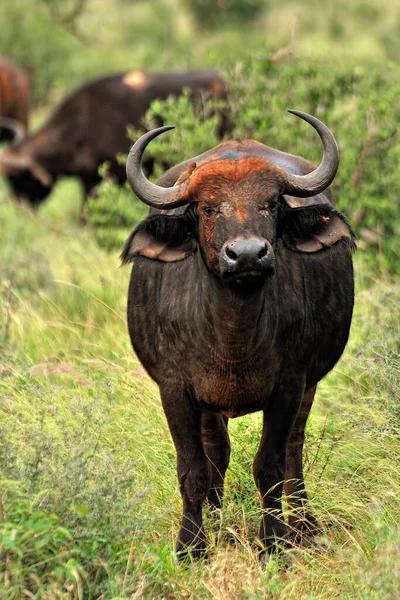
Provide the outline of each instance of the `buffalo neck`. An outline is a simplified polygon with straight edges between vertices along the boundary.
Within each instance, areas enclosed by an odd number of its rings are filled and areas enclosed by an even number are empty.
[[[261,343],[268,337],[272,343],[276,322],[272,309],[274,305],[274,291],[273,278],[266,278],[260,287],[251,292],[242,292],[235,290],[217,276],[209,273],[202,262],[202,277],[198,277],[198,310],[201,318],[203,337],[204,341],[213,339],[213,345],[219,356],[228,360],[244,360],[252,353],[256,352]]]

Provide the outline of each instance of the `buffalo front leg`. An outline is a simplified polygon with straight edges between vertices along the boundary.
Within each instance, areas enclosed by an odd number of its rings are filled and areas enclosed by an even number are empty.
[[[205,409],[202,412],[201,427],[201,431],[204,450],[211,467],[211,482],[207,497],[209,504],[213,507],[220,508],[222,504],[225,473],[229,464],[230,452],[230,442],[228,432],[228,418],[216,412]]]
[[[260,529],[260,539],[264,549],[270,552],[274,550],[277,541],[287,539],[287,529],[283,519],[282,510],[282,500],[283,484],[285,473],[286,451],[287,443],[301,403],[304,387],[301,382],[294,379],[294,383],[282,384],[269,402],[269,406],[264,412],[262,437],[258,451],[253,464],[254,477],[261,497],[263,512]]]
[[[198,557],[206,545],[206,539],[203,527],[202,512],[202,507],[208,493],[211,481],[211,468],[203,448],[201,433],[201,412],[196,402],[187,392],[170,388],[161,389],[161,396],[164,410],[176,450],[177,456],[177,473],[183,504],[183,515],[177,542],[177,550],[182,556],[189,551],[194,557]]]
[[[308,499],[305,487],[303,471],[303,450],[305,429],[309,413],[311,409],[316,390],[316,385],[307,390],[304,394],[299,411],[291,432],[286,451],[286,464],[284,489],[290,510],[289,521],[289,527],[296,541],[301,542],[303,537],[311,536],[317,532],[319,528],[318,522],[308,508]]]

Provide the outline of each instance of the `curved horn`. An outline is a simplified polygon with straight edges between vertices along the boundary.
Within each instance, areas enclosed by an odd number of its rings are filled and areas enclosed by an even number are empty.
[[[21,142],[24,138],[26,133],[26,129],[24,125],[19,121],[6,117],[0,117],[0,126],[12,131],[14,133],[14,137],[12,143],[14,146]]]
[[[332,182],[336,174],[339,164],[339,150],[335,139],[329,128],[316,118],[304,112],[293,110],[287,110],[291,113],[311,124],[318,133],[321,139],[324,151],[322,160],[319,166],[309,174],[301,176],[292,174],[285,171],[285,193],[295,196],[304,198],[319,194],[327,188]]]
[[[164,126],[153,130],[146,133],[138,139],[132,147],[129,153],[126,166],[127,179],[133,191],[143,202],[152,207],[160,209],[176,207],[187,203],[187,200],[179,200],[179,193],[181,189],[181,185],[176,185],[170,188],[164,188],[150,182],[145,176],[141,167],[141,161],[144,151],[149,143],[155,138],[164,132],[175,128],[172,126]]]
[[[4,151],[0,156],[0,173],[9,176],[16,175],[26,170],[30,171],[32,174],[43,186],[50,187],[53,181],[52,175],[48,172],[46,168],[38,163],[30,155],[20,155],[18,149],[10,148]]]

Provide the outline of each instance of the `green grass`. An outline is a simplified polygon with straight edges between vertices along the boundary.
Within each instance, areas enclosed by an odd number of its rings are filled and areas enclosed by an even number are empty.
[[[293,550],[293,565],[289,570],[275,557],[260,571],[255,544],[259,519],[259,504],[250,469],[260,435],[260,415],[245,416],[230,423],[233,452],[227,479],[225,506],[221,513],[205,516],[210,543],[209,558],[185,567],[177,562],[173,550],[181,508],[175,473],[175,454],[159,401],[157,387],[148,378],[131,351],[124,317],[129,268],[120,269],[117,253],[108,254],[98,246],[90,230],[78,226],[79,190],[74,183],[63,184],[37,217],[11,203],[5,191],[0,189],[0,224],[3,238],[0,250],[0,480],[0,597],[9,599],[32,598],[201,598],[394,600],[400,588],[400,542],[399,379],[398,375],[400,286],[397,281],[380,279],[371,288],[364,285],[372,280],[362,251],[356,255],[358,291],[351,338],[343,359],[320,386],[308,427],[305,460],[306,478],[313,507],[324,526],[324,550]]]

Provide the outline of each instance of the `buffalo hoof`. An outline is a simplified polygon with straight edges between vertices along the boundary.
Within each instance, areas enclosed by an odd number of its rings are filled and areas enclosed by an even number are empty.
[[[207,549],[207,542],[203,529],[194,538],[188,539],[187,531],[185,536],[179,536],[176,547],[176,552],[177,556],[180,561],[185,562],[193,560],[199,560],[205,553]]]
[[[222,507],[222,498],[223,494],[220,490],[213,488],[211,488],[207,496],[207,506],[212,510],[217,509],[221,509]]]
[[[301,519],[300,518],[289,520],[289,526],[288,539],[294,546],[301,547],[308,547],[312,544],[312,540],[321,533],[322,530],[320,525],[314,516],[310,512]]]

